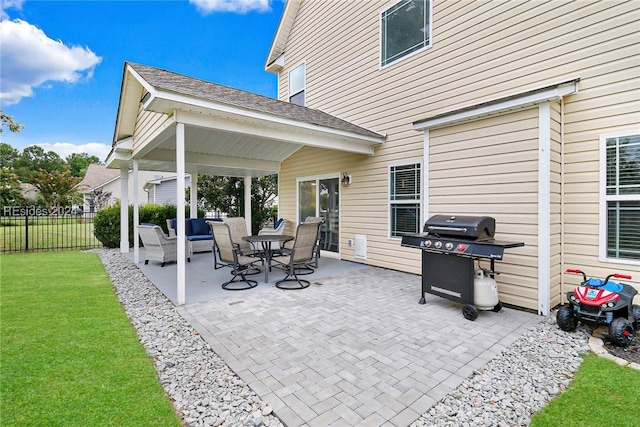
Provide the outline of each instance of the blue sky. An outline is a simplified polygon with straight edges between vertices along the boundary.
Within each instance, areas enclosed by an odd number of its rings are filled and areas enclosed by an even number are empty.
[[[0,24],[0,104],[4,112],[26,127],[20,133],[10,133],[6,127],[0,135],[1,141],[21,150],[30,145],[40,145],[65,157],[74,152],[86,152],[104,161],[112,142],[124,62],[129,61],[160,68],[217,83],[273,97],[277,97],[277,77],[263,70],[264,64],[284,6],[283,0],[267,0],[61,1],[0,0],[2,17]]]

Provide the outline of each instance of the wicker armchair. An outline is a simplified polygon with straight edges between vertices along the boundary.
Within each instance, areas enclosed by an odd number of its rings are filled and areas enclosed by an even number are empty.
[[[160,262],[163,268],[165,263],[177,261],[177,237],[167,237],[160,226],[154,225],[138,225],[138,231],[145,250],[145,264],[148,264],[149,260]],[[190,261],[191,254],[189,245],[186,245],[187,253],[187,261]]]
[[[255,270],[254,263],[261,262],[261,259],[243,255],[238,245],[232,239],[231,227],[225,222],[209,222],[215,240],[215,244],[219,252],[220,261],[232,269],[231,273],[233,276],[230,280],[222,284],[222,288],[226,290],[243,290],[253,288],[257,286],[257,281],[247,279],[246,276]]]
[[[300,224],[297,228],[293,247],[289,250],[287,254],[274,257],[270,260],[274,265],[283,268],[287,273],[285,278],[276,282],[276,287],[283,289],[303,289],[309,286],[311,282],[299,278],[300,272],[310,265],[313,261],[315,250],[317,244],[320,222],[309,223],[305,222]]]

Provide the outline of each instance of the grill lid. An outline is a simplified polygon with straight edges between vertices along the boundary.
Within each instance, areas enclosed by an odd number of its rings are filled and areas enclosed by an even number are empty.
[[[493,238],[495,233],[495,219],[487,216],[462,216],[440,215],[434,215],[427,220],[424,226],[424,232],[435,235],[440,236],[462,237],[474,240]]]

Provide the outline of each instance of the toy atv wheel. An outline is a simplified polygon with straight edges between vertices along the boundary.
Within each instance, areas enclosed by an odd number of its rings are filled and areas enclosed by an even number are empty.
[[[493,312],[500,312],[502,310],[502,306],[501,302],[498,302],[492,309]]]
[[[634,329],[632,323],[627,319],[622,317],[618,317],[612,321],[609,327],[609,337],[612,343],[617,346],[622,347],[626,347],[630,345],[635,335]]]
[[[577,327],[578,323],[578,319],[575,315],[570,307],[566,306],[563,306],[559,308],[556,316],[556,320],[559,327],[564,331],[570,332],[574,331]]]
[[[474,306],[470,304],[468,304],[464,306],[462,310],[463,316],[467,319],[472,321],[476,320],[479,314],[479,310]]]
[[[634,328],[636,331],[640,330],[640,306],[638,305],[633,305],[632,308],[632,315],[634,319],[633,324]]]

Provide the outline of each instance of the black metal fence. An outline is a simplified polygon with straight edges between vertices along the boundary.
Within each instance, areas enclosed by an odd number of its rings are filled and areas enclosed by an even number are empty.
[[[0,216],[0,253],[60,250],[78,249],[78,250],[98,248],[103,246],[101,242],[95,238],[93,220],[96,213],[81,213],[77,214],[64,212],[56,215],[29,215],[28,211],[25,215]]]

